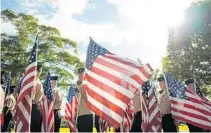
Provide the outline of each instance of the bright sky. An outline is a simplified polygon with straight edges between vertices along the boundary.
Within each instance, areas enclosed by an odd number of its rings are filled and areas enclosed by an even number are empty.
[[[9,8],[17,12],[24,12],[35,16],[39,19],[40,23],[57,27],[60,31],[63,37],[69,38],[79,43],[79,55],[82,60],[85,61],[86,51],[90,36],[98,43],[115,54],[135,60],[138,58],[144,63],[149,63],[154,68],[161,68],[161,61],[166,52],[166,47],[168,40],[168,28],[175,26],[182,22],[184,11],[190,3],[191,0],[2,0],[2,10]],[[8,24],[3,24],[1,30],[12,34],[15,30]]]

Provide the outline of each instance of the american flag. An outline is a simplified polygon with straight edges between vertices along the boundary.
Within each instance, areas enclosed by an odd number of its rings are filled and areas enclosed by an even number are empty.
[[[123,130],[122,128],[122,132],[130,132],[131,127],[132,129],[133,120],[135,115],[133,101],[131,100],[130,104],[129,102],[127,109],[126,107],[125,115],[123,119],[122,126]]]
[[[169,91],[170,95],[171,105],[171,110],[173,117],[177,119],[188,123],[201,128],[211,130],[211,106],[210,102],[205,100],[199,95],[195,92],[189,89],[183,84],[178,81],[173,77],[169,74],[165,74],[165,77]]]
[[[142,86],[142,91],[143,89],[142,96],[143,94],[142,106],[143,104],[142,109],[143,107],[142,116],[143,121],[142,124],[142,131],[145,132],[161,132],[162,127],[161,118],[161,113],[159,109],[157,99],[155,97],[155,93],[153,87],[148,83],[150,82],[146,82],[144,86]]]
[[[78,132],[78,130],[76,126],[76,120],[78,109],[78,98],[76,92],[76,87],[75,85],[71,85],[70,88],[69,93],[67,97],[67,101],[65,107],[65,118],[68,122],[69,127],[72,133],[73,132]]]
[[[40,104],[40,108],[42,115],[42,132],[54,132],[54,114],[53,103],[54,105],[53,96],[51,84],[51,76],[49,72],[48,73],[47,77],[44,83],[44,93],[45,95],[42,100]]]
[[[148,80],[151,76],[151,69],[149,65],[141,65],[128,59],[119,57],[111,53],[107,50],[96,43],[91,39],[89,45],[86,59],[85,72],[83,80],[83,88],[86,90],[87,94],[88,107],[100,117],[107,121],[111,127],[112,126],[118,129],[122,122],[126,108],[130,101],[134,96],[134,95],[144,82]],[[127,85],[121,86],[123,81]]]
[[[108,131],[110,127],[108,123],[108,121],[107,123],[104,119],[103,120],[100,116],[98,122],[99,120],[99,129],[101,133],[106,132]]]
[[[23,84],[22,82],[20,93],[16,103],[14,118],[16,122],[16,132],[30,132],[31,113],[32,105],[32,98],[31,96],[34,91],[36,87],[36,83],[37,65],[37,56],[38,48],[37,35],[35,41],[31,54],[29,63],[25,71],[23,79]]]

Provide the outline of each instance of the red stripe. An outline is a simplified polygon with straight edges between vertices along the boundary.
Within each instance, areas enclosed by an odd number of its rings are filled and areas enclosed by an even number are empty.
[[[27,120],[25,118],[23,113],[17,105],[17,112],[16,110],[17,114],[15,115],[19,116],[19,123],[21,121],[23,123],[23,127],[22,127],[21,131],[29,131],[29,127],[30,129],[29,125],[30,126],[28,122],[26,121],[29,119],[29,123],[31,118],[31,107],[26,100],[24,96],[24,99],[21,101],[22,103],[25,107],[27,111],[27,113],[29,113],[30,118],[28,118],[27,119]],[[18,103],[17,104],[18,106]]]
[[[36,71],[37,70],[37,66],[36,65],[30,66],[30,69],[29,66],[27,67],[25,72],[24,75],[23,79],[30,73]]]
[[[137,75],[133,73],[122,67],[119,67],[119,66],[105,61],[99,58],[96,58],[95,62],[96,62],[111,69],[117,70],[116,71],[121,73],[125,75],[131,75],[130,78],[131,78],[137,82],[142,85],[143,83],[144,85],[144,81]],[[92,69],[94,67],[93,65]],[[105,56],[104,58],[106,58]]]
[[[97,87],[105,92],[108,92],[109,94],[113,94],[113,96],[114,96],[118,99],[125,103],[127,103],[131,100],[129,98],[125,97],[125,95],[121,93],[120,92],[115,90],[107,85],[102,83],[102,82],[93,78],[87,74],[85,74],[85,79],[92,84],[93,84]],[[83,88],[86,88],[84,85]]]
[[[143,69],[143,66],[139,65],[141,66],[138,66],[135,64],[121,59],[117,57],[112,57],[108,55],[103,55],[106,57],[111,59],[115,61],[119,61],[117,62],[128,65],[140,71],[146,78],[150,78],[151,76],[152,75],[145,71],[144,67]]]
[[[88,101],[87,105],[88,105],[89,108],[95,112],[96,112],[97,115],[109,123],[109,125],[111,125],[117,129],[119,128],[119,124],[121,123],[119,123],[114,119],[106,114],[100,110],[99,109],[99,108],[94,106],[93,104]]]
[[[209,122],[211,122],[211,121],[210,121],[205,117],[200,115],[196,115],[193,111],[193,114],[192,112],[188,112],[186,111],[180,110],[173,108],[172,107],[172,111],[180,113],[186,116],[192,117],[195,121],[202,120]],[[188,118],[187,117],[187,119],[188,119]]]
[[[133,87],[133,84],[129,83],[130,82],[124,81],[124,80],[117,77],[102,70],[95,67],[93,67],[92,66],[91,71],[101,76],[102,77],[103,77],[121,86],[124,86],[122,87],[128,90],[130,90],[135,93],[138,91],[138,87],[137,89],[134,85]]]
[[[193,99],[195,103],[196,102],[200,104],[203,103],[208,106],[211,107],[211,102],[207,101],[202,97],[189,89],[186,89],[186,93],[189,93],[195,96],[195,99],[194,99],[190,97],[187,98],[191,98],[191,102]],[[200,100],[197,99],[200,98]],[[197,98],[197,96],[198,96],[198,97]]]
[[[189,108],[202,113],[203,114],[210,116],[211,116],[211,112],[209,112],[201,108],[196,108],[198,107],[194,106],[194,102],[193,105],[186,103],[184,105],[185,108]],[[171,100],[171,103],[175,105],[182,104],[178,101]]]
[[[123,117],[124,115],[124,110],[119,107],[113,103],[101,96],[90,89],[88,87],[87,92],[89,96],[90,96],[97,101],[106,107],[110,109],[118,114]]]
[[[17,100],[17,104],[18,103],[24,100],[22,99],[27,95],[29,94],[30,95],[32,91],[30,90],[34,90],[32,89],[36,87],[34,86],[30,87],[27,89],[27,90],[20,94]]]
[[[188,123],[196,126],[204,129],[208,129],[211,130],[211,126],[207,126],[202,124],[203,123],[197,123],[189,120],[184,117],[176,116],[174,116],[172,117],[178,120],[184,121]]]

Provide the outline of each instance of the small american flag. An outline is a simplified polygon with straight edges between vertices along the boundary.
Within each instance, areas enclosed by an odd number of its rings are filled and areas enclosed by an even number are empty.
[[[133,121],[135,114],[134,107],[132,99],[130,103],[129,103],[127,108],[126,109],[125,115],[123,119],[122,127],[122,129],[123,127],[122,132],[128,132],[129,133],[131,128],[132,128]]]
[[[138,90],[144,83],[146,81],[151,77],[151,69],[149,65],[141,65],[128,59],[117,56],[111,53],[107,50],[96,43],[90,38],[86,60],[86,67],[84,76],[83,81],[83,88],[86,90],[87,94],[88,107],[96,114],[103,119],[109,123],[109,125],[114,127],[118,129],[123,120],[127,106]],[[122,86],[122,82],[125,82],[126,86]]]
[[[53,104],[54,104],[53,100],[53,96],[51,84],[51,76],[49,72],[48,73],[47,77],[44,83],[44,93],[45,95],[42,100],[40,104],[40,108],[42,115],[42,132],[54,132],[54,115]]]
[[[171,105],[171,110],[173,117],[177,119],[188,123],[201,128],[211,130],[211,106],[210,102],[205,100],[199,95],[195,92],[189,89],[183,84],[178,81],[173,77],[169,74],[165,74],[165,76],[166,80],[170,95]]]
[[[38,43],[38,36],[36,36],[35,42],[31,54],[29,63],[25,71],[23,79],[23,84],[22,82],[20,93],[16,103],[14,118],[16,122],[16,132],[30,132],[31,113],[32,105],[32,98],[31,96],[34,91],[36,87],[36,83],[37,65],[37,61]]]
[[[67,98],[67,101],[65,107],[65,118],[68,122],[69,127],[72,133],[73,132],[78,132],[78,130],[76,126],[76,120],[78,109],[78,98],[76,92],[76,87],[75,85],[71,85],[70,88]]]
[[[150,82],[146,82],[144,86],[142,86],[143,94],[142,92],[143,98],[142,103],[143,107],[142,116],[143,121],[142,124],[142,131],[145,132],[161,132],[162,127],[161,124],[161,113],[159,109],[157,99],[155,97],[155,93],[153,87],[148,83]]]

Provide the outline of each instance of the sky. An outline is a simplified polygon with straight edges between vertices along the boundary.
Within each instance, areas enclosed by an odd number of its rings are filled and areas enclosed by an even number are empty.
[[[17,13],[22,12],[32,15],[39,19],[39,23],[56,27],[60,30],[62,37],[70,38],[78,43],[79,51],[79,56],[83,62],[85,61],[87,48],[89,41],[89,37],[91,37],[98,43],[113,53],[123,57],[129,58],[136,61],[138,58],[144,63],[149,63],[154,68],[162,68],[161,62],[163,57],[166,55],[166,46],[168,42],[168,28],[177,26],[182,23],[184,11],[190,4],[191,0],[1,0],[1,10],[9,8],[13,10]],[[9,24],[2,24],[1,28],[2,32],[14,34],[14,28]]]

